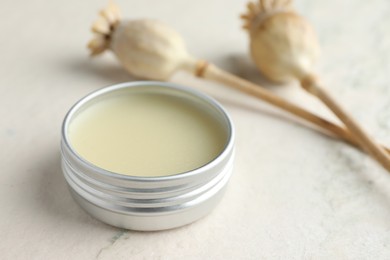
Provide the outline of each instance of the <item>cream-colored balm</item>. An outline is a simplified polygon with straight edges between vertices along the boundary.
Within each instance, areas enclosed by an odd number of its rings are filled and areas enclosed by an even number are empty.
[[[87,107],[76,116],[69,125],[68,132],[71,144],[79,155],[87,161],[103,169],[120,174],[136,176],[163,176],[177,174],[189,171],[207,164],[219,155],[225,147],[227,134],[221,123],[198,104],[192,100],[167,94],[141,92],[139,93],[125,93],[121,95],[105,97]]]

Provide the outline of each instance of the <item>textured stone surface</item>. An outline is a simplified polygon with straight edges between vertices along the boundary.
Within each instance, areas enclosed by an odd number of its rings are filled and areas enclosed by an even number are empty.
[[[202,81],[179,72],[171,81],[191,86],[216,96],[231,114],[237,128],[237,155],[234,174],[225,197],[219,206],[206,218],[185,227],[169,231],[148,233],[125,231],[100,223],[84,213],[71,198],[60,170],[59,157],[60,126],[65,113],[74,102],[91,91],[106,85],[133,79],[124,72],[109,53],[96,60],[88,59],[85,45],[90,36],[88,28],[98,9],[105,5],[105,1],[37,1],[7,0],[1,6],[0,69],[0,146],[0,228],[2,236],[0,251],[2,259],[263,259],[390,259],[390,176],[365,154],[305,127],[291,117],[263,103],[215,84]],[[323,48],[318,70],[329,88],[353,115],[378,139],[390,145],[390,2],[385,0],[308,1],[296,1],[296,8],[312,22],[317,31]],[[247,57],[247,36],[240,28],[238,14],[244,10],[245,1],[190,1],[117,0],[126,17],[148,17],[160,19],[176,28],[187,41],[189,50],[197,56],[206,58],[229,70],[254,81],[262,83],[275,92],[330,117],[320,103],[308,96],[295,86],[274,86],[258,75]]]

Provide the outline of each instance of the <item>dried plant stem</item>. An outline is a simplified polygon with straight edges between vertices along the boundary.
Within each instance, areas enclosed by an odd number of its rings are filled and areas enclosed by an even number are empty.
[[[357,147],[361,147],[355,138],[349,131],[342,127],[321,117],[302,108],[276,95],[262,87],[223,70],[212,64],[202,61],[190,61],[190,65],[186,67],[195,73],[196,76],[218,82],[258,98],[283,110],[290,113],[315,125],[335,136],[340,138]],[[382,147],[389,153],[390,153],[390,148]]]
[[[355,138],[354,138],[360,145],[364,149],[386,169],[390,172],[390,155],[378,144],[360,127],[358,123],[354,121],[352,117],[339,106],[324,88],[320,86],[316,77],[312,76],[309,76],[304,79],[301,82],[302,87],[307,91],[312,94],[316,96],[342,121],[350,132]]]
[[[310,80],[304,81],[302,85],[309,91],[319,96],[346,124],[350,131],[321,118],[280,98],[254,84],[239,78],[203,61],[191,57],[186,50],[185,43],[177,32],[160,22],[153,20],[144,19],[121,21],[118,8],[111,3],[108,7],[101,12],[97,20],[93,25],[92,29],[95,35],[88,45],[92,55],[97,55],[108,49],[112,50],[123,65],[132,75],[142,78],[157,80],[168,80],[177,70],[184,69],[204,78],[220,82],[257,97],[295,115],[313,123],[346,140],[353,144],[359,144],[364,148],[375,158],[384,165],[386,169],[390,170],[390,156],[386,154],[384,150],[372,141],[336,104],[325,92],[317,90],[315,81]],[[260,19],[264,12],[268,13],[273,10],[273,17],[279,17],[279,23],[272,23],[273,33],[258,31],[256,44],[252,46],[252,51],[268,49],[269,45],[275,47],[273,51],[257,52],[254,60],[264,62],[268,67],[272,66],[270,70],[266,70],[271,78],[277,80],[289,80],[307,75],[307,70],[314,59],[316,50],[315,37],[306,21],[290,11],[276,14],[278,9],[272,10],[272,7],[280,7],[280,1],[272,1],[260,0],[259,5],[252,3],[248,5],[249,13],[245,15],[247,26]],[[281,39],[294,45],[279,44]],[[291,61],[289,66],[285,66],[286,56]],[[290,28],[299,28],[293,33],[289,32]],[[264,45],[263,39],[270,40],[269,44]],[[291,23],[287,29],[285,19]],[[252,29],[250,36],[255,36]],[[282,3],[282,7],[287,7]]]

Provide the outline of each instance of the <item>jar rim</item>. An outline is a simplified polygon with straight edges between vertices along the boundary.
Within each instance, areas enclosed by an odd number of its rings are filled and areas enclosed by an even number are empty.
[[[173,181],[187,178],[203,172],[217,165],[228,156],[233,148],[234,143],[235,131],[231,118],[219,102],[213,98],[199,91],[173,83],[154,81],[134,81],[132,82],[126,82],[107,86],[89,93],[74,104],[67,113],[62,123],[61,132],[63,144],[72,157],[76,159],[85,167],[92,170],[99,175],[126,181],[141,182],[150,182]],[[227,128],[227,141],[221,153],[213,159],[207,163],[194,169],[185,172],[164,176],[136,176],[123,174],[104,169],[88,161],[78,154],[71,144],[67,131],[70,123],[75,113],[89,101],[105,94],[123,89],[137,87],[143,87],[141,86],[156,87],[161,87],[168,88],[194,96],[206,102],[221,113],[226,122]]]

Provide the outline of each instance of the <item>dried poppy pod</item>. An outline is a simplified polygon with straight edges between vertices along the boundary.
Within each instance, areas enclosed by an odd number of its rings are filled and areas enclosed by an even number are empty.
[[[251,2],[247,5],[248,8],[247,13],[241,16],[244,21],[244,28],[248,31],[250,39],[250,49],[252,58],[258,68],[266,77],[277,82],[283,82],[298,81],[303,88],[310,93],[316,96],[326,105],[331,109],[346,126],[363,148],[385,168],[390,172],[390,155],[363,130],[341,107],[328,93],[320,84],[318,78],[314,75],[313,66],[318,56],[319,48],[315,34],[309,23],[302,17],[295,12],[290,5],[291,0],[259,0],[255,3]]]
[[[121,21],[119,11],[114,4],[110,3],[108,7],[102,11],[97,21],[93,24],[92,31],[96,33],[95,37],[91,40],[88,46],[92,55],[97,55],[108,49],[112,50],[125,68],[133,75],[140,78],[158,80],[166,80],[170,78],[172,74],[191,60],[186,50],[184,42],[178,33],[160,22],[146,19]]]
[[[248,9],[247,13],[241,16],[244,20],[244,28],[248,31],[250,39],[250,51],[254,62],[261,72],[272,81],[284,83],[305,77],[313,72],[313,66],[318,58],[319,54],[319,45],[315,33],[310,24],[295,12],[290,5],[290,1],[276,1],[260,1],[256,4],[251,2],[248,5]]]
[[[92,29],[94,36],[88,45],[91,55],[95,56],[100,54],[107,50],[111,50],[129,73],[139,78],[155,80],[168,80],[172,74],[180,70],[184,70],[201,78],[212,80],[254,96],[287,112],[308,121],[332,134],[345,140],[354,145],[358,145],[356,141],[349,131],[298,106],[291,103],[284,99],[261,87],[225,71],[212,64],[192,56],[187,52],[184,41],[178,33],[166,25],[158,21],[145,19],[137,20],[122,20],[120,14],[119,10],[114,4],[110,3],[108,7],[101,11],[97,20],[93,24]]]

